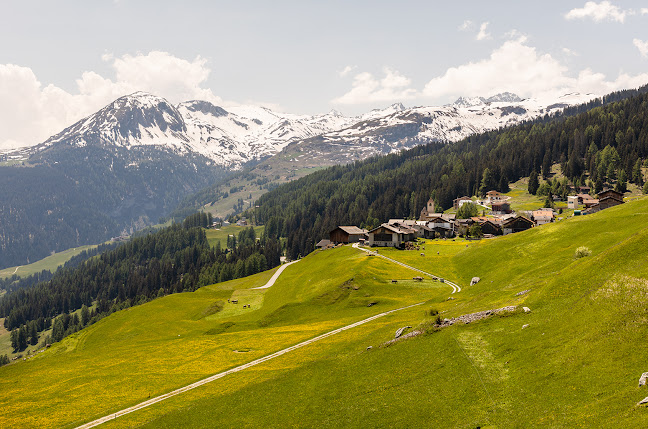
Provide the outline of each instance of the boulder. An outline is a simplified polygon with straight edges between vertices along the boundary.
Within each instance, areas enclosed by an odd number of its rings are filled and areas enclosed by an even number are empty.
[[[481,279],[478,277],[474,277],[471,279],[470,286],[472,286],[478,283]]]
[[[528,325],[530,324],[526,324],[522,326],[522,329],[524,329],[530,326]]]
[[[530,308],[526,307],[523,307],[523,311],[526,313],[531,312]]]
[[[395,338],[399,338],[404,332],[407,329],[412,327],[410,326],[407,326],[400,328],[396,331],[395,336]]]
[[[648,402],[648,397],[645,398],[636,405],[640,405],[647,404]]]
[[[641,376],[639,380],[639,387],[646,385],[646,384],[648,380],[648,372],[644,372]]]
[[[373,347],[372,346],[368,346],[366,350],[371,350]]]

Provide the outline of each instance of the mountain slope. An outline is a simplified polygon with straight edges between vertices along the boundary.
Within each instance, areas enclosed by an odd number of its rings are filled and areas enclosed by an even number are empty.
[[[645,369],[646,290],[648,271],[642,262],[647,258],[648,199],[644,198],[594,214],[539,227],[522,233],[477,242],[441,241],[425,243],[426,258],[413,251],[379,250],[428,272],[438,272],[463,286],[449,301],[450,288],[428,279],[414,283],[411,271],[348,247],[316,252],[288,268],[271,289],[252,290],[269,280],[271,272],[166,297],[109,316],[27,361],[0,368],[1,419],[11,426],[75,426],[270,353],[332,329],[408,303],[426,302],[421,306],[382,318],[134,413],[119,417],[112,424],[122,427],[255,426],[283,427],[293,425],[335,427],[367,427],[367,420],[380,427],[425,427],[431,425],[473,428],[478,426],[645,427],[648,421],[645,409],[634,405],[648,394],[636,381]],[[430,310],[439,311],[442,319],[508,305],[528,306],[531,310],[435,330]],[[404,325],[428,330],[425,334],[381,348]],[[573,254],[578,246],[590,247],[592,256],[576,259]],[[482,278],[475,286],[467,286],[474,275]],[[345,266],[344,272],[329,269],[333,266]],[[214,312],[219,301],[224,308]],[[231,297],[240,303],[226,303]]]

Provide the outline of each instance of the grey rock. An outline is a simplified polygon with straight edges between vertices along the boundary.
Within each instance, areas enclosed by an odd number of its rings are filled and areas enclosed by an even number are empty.
[[[636,405],[640,405],[647,404],[648,402],[648,397],[645,398]]]
[[[374,347],[370,346],[369,346],[365,349],[368,350],[370,350]]]
[[[646,384],[648,380],[648,372],[644,372],[641,376],[639,380],[639,387],[646,385]]]
[[[530,326],[528,325],[530,324],[526,324],[522,326],[522,329],[524,329]]]
[[[525,290],[520,292],[519,292],[514,295],[516,296],[520,296],[525,294],[531,291],[529,290]]]
[[[523,307],[523,311],[526,313],[531,312],[530,308],[526,307]]]
[[[407,329],[412,327],[410,326],[406,326],[398,329],[395,334],[395,338],[399,338],[404,332]]]
[[[476,284],[481,280],[480,277],[474,277],[471,279],[470,286],[472,286]]]

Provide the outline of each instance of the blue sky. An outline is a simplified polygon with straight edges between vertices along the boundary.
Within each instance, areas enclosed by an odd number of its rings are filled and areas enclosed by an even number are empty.
[[[461,96],[487,96],[506,90],[524,97],[552,96],[571,91],[602,93],[648,83],[648,2],[594,1],[493,2],[389,1],[148,1],[122,0],[114,1],[12,2],[4,5],[0,25],[0,148],[36,144],[122,95],[142,89],[177,102],[200,97],[226,107],[233,104],[260,104],[284,111],[312,114],[335,109],[349,116],[401,101],[407,106],[445,104]]]

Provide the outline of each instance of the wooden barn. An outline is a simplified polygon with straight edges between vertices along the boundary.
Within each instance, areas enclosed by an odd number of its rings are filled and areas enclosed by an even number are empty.
[[[329,238],[331,242],[336,244],[343,243],[353,243],[358,242],[362,239],[367,239],[367,230],[354,226],[339,226],[333,230],[329,234]]]
[[[368,232],[369,238],[369,243],[371,246],[390,247],[401,247],[406,241],[415,241],[417,233],[416,230],[401,226],[392,225],[385,223]]]
[[[506,235],[512,233],[520,232],[531,228],[534,226],[534,222],[522,216],[517,216],[504,222],[502,226],[503,234]]]

